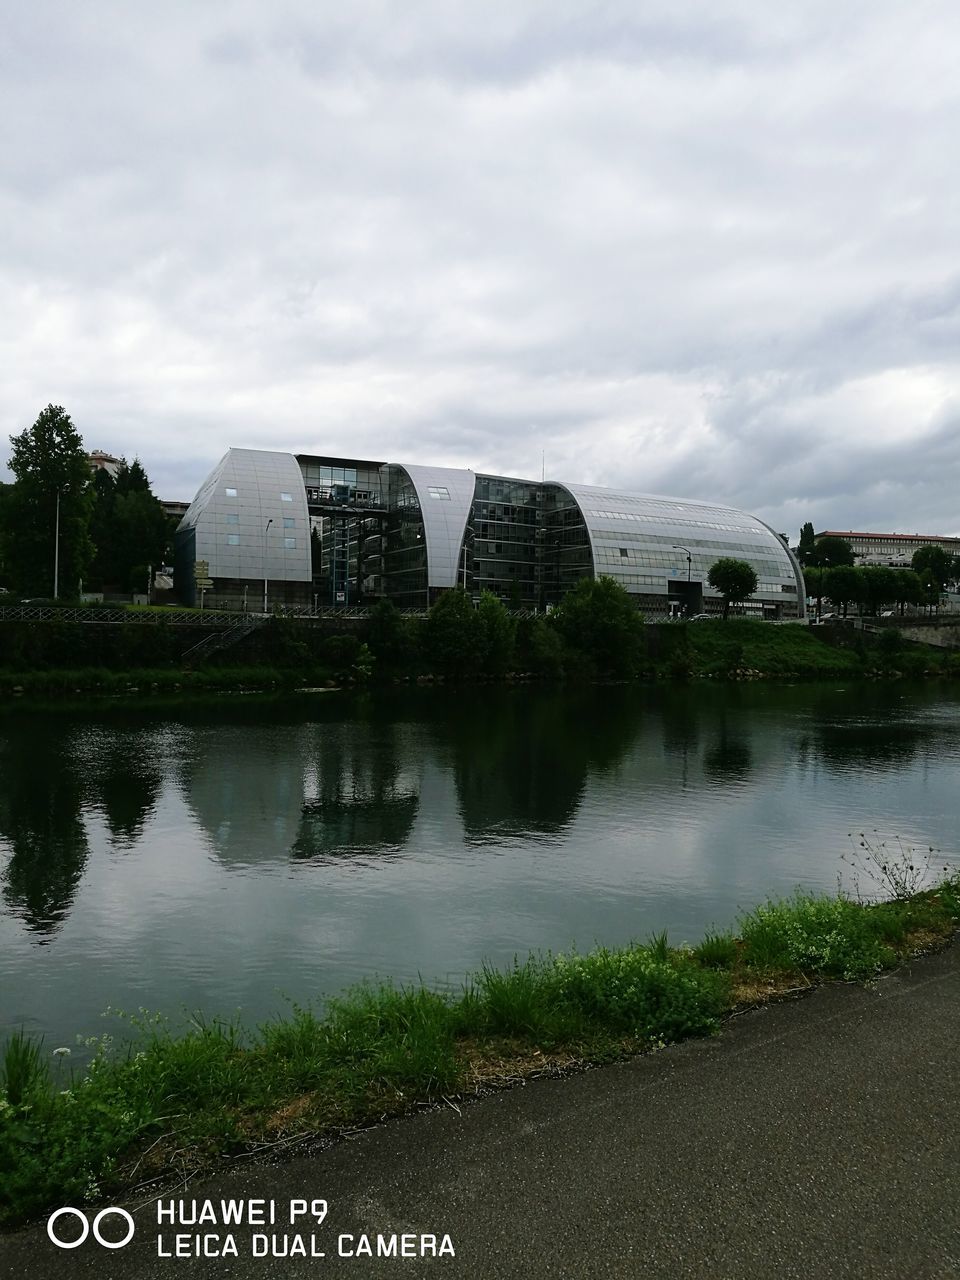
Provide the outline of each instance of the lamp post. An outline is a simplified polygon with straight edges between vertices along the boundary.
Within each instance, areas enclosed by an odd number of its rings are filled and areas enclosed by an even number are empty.
[[[69,485],[64,484],[57,487],[56,495],[55,536],[54,563],[53,592],[53,600],[58,599],[59,565],[59,538],[60,516],[60,504],[61,492],[69,490]]]
[[[466,525],[464,530],[463,551],[463,589],[466,593],[468,580],[467,543],[468,534],[471,540],[475,537],[475,531],[470,525]]]
[[[686,553],[686,557],[688,569],[688,584],[691,582],[691,575],[692,555],[688,548],[680,544],[673,544],[672,549],[680,549]]]
[[[264,577],[263,600],[263,613],[267,615],[268,609],[268,576],[266,556],[267,542],[267,533],[271,524],[274,522],[272,518],[267,521],[264,529],[263,542],[263,557]]]
[[[686,556],[688,571],[687,581],[688,583],[688,592],[684,612],[688,617],[690,613],[690,594],[689,589],[691,581],[691,576],[692,556],[690,550],[685,546],[681,544],[672,544],[672,549],[678,549],[684,551]]]

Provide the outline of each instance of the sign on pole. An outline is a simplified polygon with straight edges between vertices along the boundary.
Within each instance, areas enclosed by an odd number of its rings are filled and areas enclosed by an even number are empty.
[[[194,576],[197,581],[209,577],[209,562],[205,560],[197,560],[194,565]]]

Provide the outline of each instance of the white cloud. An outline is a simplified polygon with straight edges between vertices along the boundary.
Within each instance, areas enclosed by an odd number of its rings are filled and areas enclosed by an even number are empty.
[[[960,275],[954,263],[960,184],[953,158],[960,94],[953,66],[960,15],[947,0],[774,6],[740,0],[718,4],[424,3],[402,9],[370,0],[337,12],[304,4],[171,4],[149,12],[99,0],[80,7],[41,1],[15,15],[0,63],[0,106],[10,121],[0,194],[0,429],[17,432],[50,400],[67,406],[89,446],[141,455],[163,496],[188,497],[229,444],[454,463],[536,476],[543,450],[549,474],[738,502],[795,535],[799,522],[960,531],[950,471],[957,414]]]

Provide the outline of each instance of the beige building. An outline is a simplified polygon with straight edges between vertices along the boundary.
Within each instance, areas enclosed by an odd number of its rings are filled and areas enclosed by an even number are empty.
[[[877,533],[827,530],[817,533],[815,538],[834,537],[843,539],[850,543],[860,565],[883,565],[895,567],[909,567],[914,552],[922,546],[937,546],[951,555],[960,555],[960,537],[891,533]]]

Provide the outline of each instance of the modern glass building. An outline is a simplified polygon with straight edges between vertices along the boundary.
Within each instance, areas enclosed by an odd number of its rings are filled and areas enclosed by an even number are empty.
[[[706,582],[710,567],[722,556],[746,560],[756,570],[759,588],[744,610],[771,619],[804,617],[803,573],[784,540],[756,517],[723,505],[552,481],[541,482],[440,467],[231,449],[203,484],[177,530],[176,587],[185,603],[197,599],[196,578],[212,581],[205,600],[216,607],[260,609],[278,604],[310,606],[367,604],[388,597],[402,608],[426,608],[444,591],[460,586],[476,597],[486,589],[514,608],[543,609],[556,604],[580,578],[606,575],[620,582],[646,614],[664,616],[719,611],[720,598]]]

